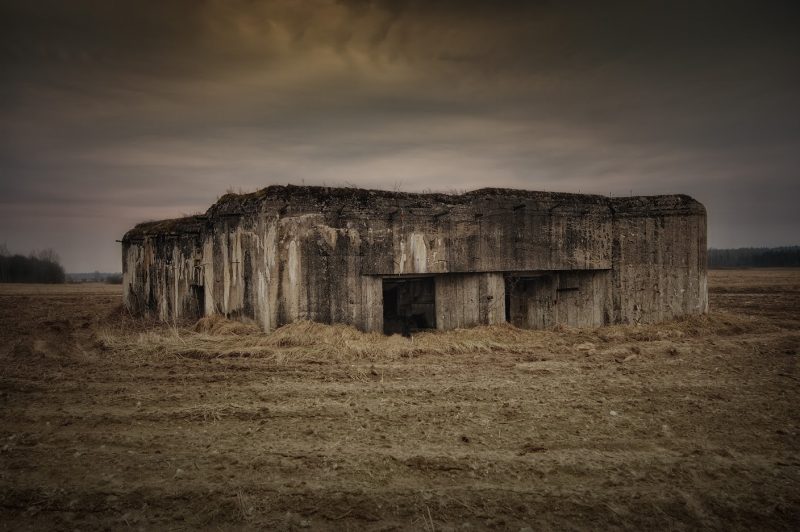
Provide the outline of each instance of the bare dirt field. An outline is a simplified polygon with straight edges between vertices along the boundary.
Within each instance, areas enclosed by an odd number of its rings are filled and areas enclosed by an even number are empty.
[[[609,327],[592,330],[522,331],[504,326],[419,335],[411,340],[358,333],[348,328],[299,323],[265,335],[250,326],[215,320],[165,326],[133,319],[120,309],[119,287],[96,285],[62,286],[0,285],[0,528],[5,529],[333,529],[337,530],[450,529],[796,529],[800,514],[800,373],[800,270],[711,271],[711,315],[658,325]]]

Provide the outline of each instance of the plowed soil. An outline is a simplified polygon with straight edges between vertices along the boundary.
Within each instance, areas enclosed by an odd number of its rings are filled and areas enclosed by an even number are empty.
[[[364,335],[347,328],[300,324],[269,335],[226,322],[162,325],[131,318],[121,309],[119,287],[99,285],[0,285],[0,528],[7,530],[98,529],[264,529],[397,530],[652,528],[796,529],[800,514],[800,270],[711,271],[711,314],[666,324],[532,332],[503,327],[420,335],[412,340]]]

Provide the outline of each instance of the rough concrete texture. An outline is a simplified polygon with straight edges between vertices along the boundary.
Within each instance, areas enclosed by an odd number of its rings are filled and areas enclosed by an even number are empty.
[[[594,326],[613,323],[650,322],[707,311],[706,262],[706,214],[703,205],[685,195],[623,198],[501,189],[483,189],[458,195],[404,193],[346,188],[272,186],[252,194],[226,194],[203,215],[137,225],[123,237],[124,300],[128,308],[167,320],[215,314],[255,319],[265,331],[301,319],[330,323],[347,323],[368,331],[384,329],[384,279],[434,277],[435,323],[415,312],[414,293],[401,293],[398,308],[406,309],[402,319],[446,329],[509,321],[521,327]]]

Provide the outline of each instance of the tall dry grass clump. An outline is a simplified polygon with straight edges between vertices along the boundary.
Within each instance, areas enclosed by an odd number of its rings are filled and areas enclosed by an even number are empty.
[[[424,332],[408,338],[397,335],[387,336],[380,333],[364,333],[350,326],[340,324],[328,325],[307,321],[300,321],[283,326],[269,333],[262,332],[254,323],[233,321],[217,315],[201,319],[191,327],[164,326],[130,331],[108,328],[97,333],[97,345],[110,356],[123,356],[130,359],[148,359],[163,357],[177,357],[201,359],[228,357],[254,357],[270,359],[278,363],[303,360],[337,361],[359,359],[389,359],[420,356],[425,354],[454,355],[469,353],[508,352],[517,353],[552,346],[558,334],[550,331],[524,331],[509,325],[485,326],[461,330]]]
[[[209,359],[232,357],[251,357],[269,360],[279,364],[295,361],[312,360],[324,363],[361,359],[373,360],[435,355],[453,355],[495,353],[538,355],[568,353],[581,346],[671,340],[711,333],[730,335],[741,334],[755,330],[764,331],[765,323],[739,314],[716,313],[709,315],[685,318],[666,323],[645,325],[620,325],[591,329],[523,330],[507,324],[443,331],[423,332],[408,338],[397,335],[387,336],[380,333],[365,333],[344,324],[327,325],[308,321],[300,321],[283,326],[269,333],[262,332],[254,322],[233,321],[220,316],[204,317],[190,327],[162,326],[124,330],[119,328],[100,331],[97,336],[98,346],[111,356],[123,356],[130,360],[170,357]]]
[[[240,335],[257,334],[261,332],[258,326],[251,322],[247,322],[230,320],[218,315],[212,315],[214,316],[204,317],[197,321],[193,328],[195,332],[212,336]]]

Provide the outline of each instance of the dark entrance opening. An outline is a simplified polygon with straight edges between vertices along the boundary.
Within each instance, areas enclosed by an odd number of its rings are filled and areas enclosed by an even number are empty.
[[[204,315],[205,307],[205,291],[204,286],[192,285],[191,287],[195,302],[196,306],[191,312],[199,318]]]
[[[511,309],[512,294],[516,288],[516,278],[506,275],[504,280],[505,282],[505,321],[512,324]]]
[[[394,334],[398,333],[407,336],[416,331],[435,328],[435,286],[433,277],[426,277],[422,278],[403,278],[383,279],[383,306],[384,334]]]

